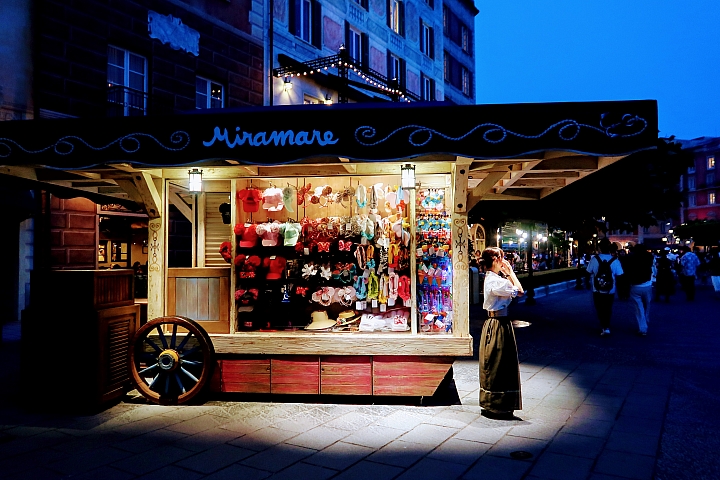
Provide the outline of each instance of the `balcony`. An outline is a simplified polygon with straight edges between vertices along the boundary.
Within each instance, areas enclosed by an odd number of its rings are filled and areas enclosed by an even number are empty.
[[[152,97],[149,93],[118,85],[108,86],[107,95],[107,117],[140,116],[176,113],[173,105]]]

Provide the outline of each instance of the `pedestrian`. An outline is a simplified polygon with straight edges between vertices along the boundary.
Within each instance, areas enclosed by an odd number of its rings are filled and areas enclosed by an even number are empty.
[[[681,255],[679,260],[680,268],[680,279],[681,287],[685,293],[687,301],[694,301],[695,297],[695,284],[697,267],[701,264],[696,254],[687,246],[683,246],[681,250]]]
[[[507,420],[514,419],[514,410],[520,410],[522,406],[518,355],[513,326],[507,316],[508,306],[514,298],[524,293],[523,288],[501,249],[496,247],[489,247],[482,252],[482,264],[485,269],[484,294],[483,308],[487,311],[488,318],[484,322],[481,335],[479,356],[480,366],[480,404],[483,416],[490,418]]]
[[[709,253],[710,259],[708,265],[708,270],[714,290],[715,298],[720,299],[720,247],[713,247]]]
[[[672,261],[668,257],[669,248],[660,251],[659,257],[656,262],[655,300],[658,301],[664,296],[666,303],[670,302],[670,296],[674,295],[676,280]]]
[[[626,300],[630,299],[630,293],[631,285],[628,281],[627,275],[621,275],[617,280],[617,293],[618,299],[622,300]],[[618,259],[623,270],[626,271],[626,267],[625,269],[627,258],[626,251],[623,249],[619,249],[615,248],[617,253],[614,254]],[[613,243],[611,246],[611,254],[613,254],[613,250],[612,245],[616,245]]]
[[[626,256],[625,262],[623,262],[624,274],[630,287],[629,292],[629,296],[634,306],[635,316],[638,327],[638,334],[643,336],[647,335],[649,323],[650,305],[652,298],[652,283],[653,257],[643,244],[638,244],[632,247],[630,254]]]
[[[591,278],[591,283],[593,291],[593,301],[598,317],[601,328],[601,335],[609,335],[613,303],[616,291],[617,277],[623,274],[622,267],[617,259],[610,254],[610,248],[611,242],[606,238],[602,238],[598,244],[600,252],[591,258],[587,268],[588,273]]]

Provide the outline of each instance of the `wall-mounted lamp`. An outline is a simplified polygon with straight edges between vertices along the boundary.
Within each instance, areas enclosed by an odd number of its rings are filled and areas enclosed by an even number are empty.
[[[284,77],[284,83],[283,87],[285,92],[286,92],[290,91],[293,87],[292,81],[291,81],[290,77],[286,77],[288,76]]]
[[[333,103],[332,96],[329,94],[328,93],[325,97],[324,104],[327,105],[332,105]]]
[[[189,179],[189,191],[195,193],[202,192],[202,171],[196,168],[192,168],[194,169],[188,171]]]
[[[404,164],[401,168],[401,185],[403,190],[408,190],[415,189],[416,182],[415,171],[415,166],[411,164]]]

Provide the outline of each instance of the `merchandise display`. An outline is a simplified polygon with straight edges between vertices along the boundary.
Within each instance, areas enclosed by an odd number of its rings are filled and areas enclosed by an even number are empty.
[[[400,175],[373,178],[353,177],[289,179],[239,181],[236,208],[234,275],[237,318],[236,331],[259,331],[407,332],[411,331],[411,299],[409,195],[398,186]],[[253,202],[259,196],[262,200],[262,210]],[[281,189],[274,185],[288,185]]]
[[[452,250],[450,216],[445,210],[445,189],[426,189],[419,191],[417,196],[416,221],[417,298],[419,329],[423,333],[451,333],[453,326],[452,299]]]

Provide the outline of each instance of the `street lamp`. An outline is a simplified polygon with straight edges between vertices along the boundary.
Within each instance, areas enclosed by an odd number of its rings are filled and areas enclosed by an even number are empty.
[[[414,190],[416,183],[415,170],[415,166],[411,164],[404,164],[401,168],[401,184],[403,190]]]
[[[197,168],[192,168],[194,169],[188,171],[189,179],[189,186],[188,190],[193,193],[197,193],[202,192],[202,177],[203,171]]]

